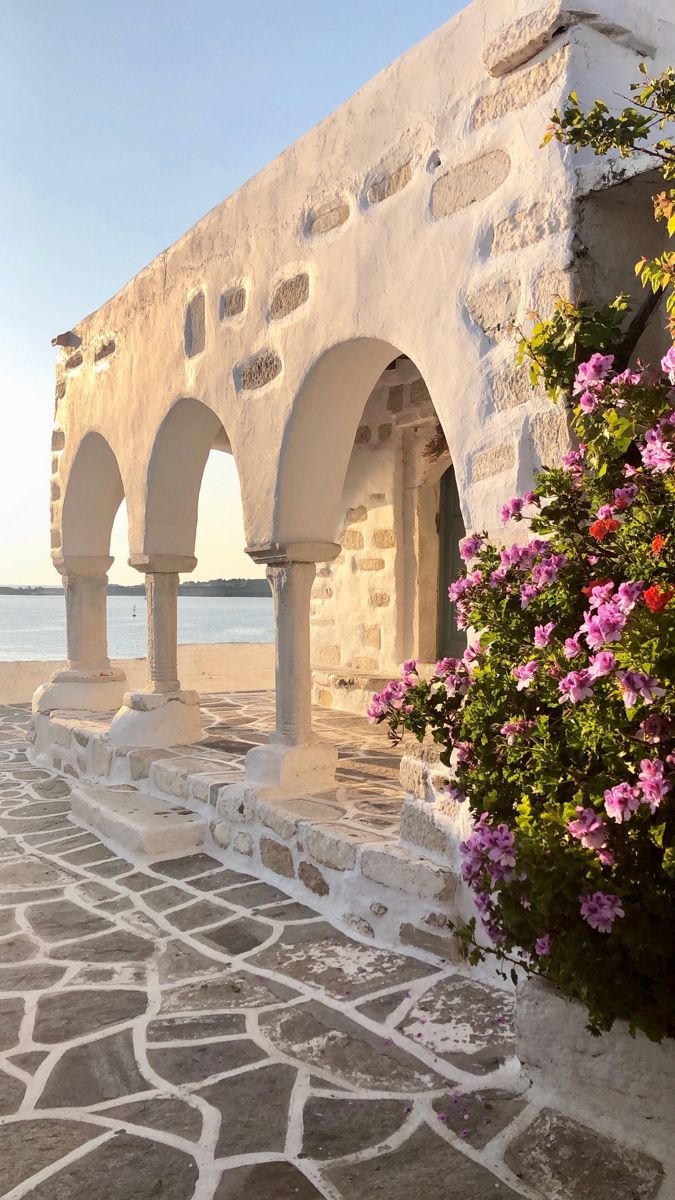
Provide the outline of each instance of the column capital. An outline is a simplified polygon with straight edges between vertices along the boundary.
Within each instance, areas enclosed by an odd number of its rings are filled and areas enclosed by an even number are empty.
[[[114,560],[112,556],[84,556],[62,555],[54,555],[52,560],[55,568],[62,576],[99,577],[105,577]]]
[[[128,562],[130,566],[145,574],[174,574],[189,573],[193,571],[197,564],[197,559],[193,556],[166,554],[151,554],[139,553],[130,555]]]
[[[266,563],[270,566],[279,566],[291,563],[308,563],[327,562],[337,557],[341,550],[340,545],[332,542],[290,542],[286,543],[268,543],[262,546],[246,547],[246,553],[257,563]]]

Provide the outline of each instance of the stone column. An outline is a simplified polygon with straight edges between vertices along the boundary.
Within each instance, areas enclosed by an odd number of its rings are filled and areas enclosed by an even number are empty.
[[[56,709],[69,709],[94,712],[111,711],[118,707],[124,691],[125,674],[112,668],[108,657],[107,642],[107,572],[114,559],[108,556],[65,556],[54,559],[55,567],[63,577],[66,609],[67,664],[65,669],[55,672],[50,683],[42,686],[33,696],[33,711],[47,713]]]
[[[316,571],[316,563],[330,560],[340,552],[340,547],[332,543],[296,543],[291,545],[270,547],[249,552],[254,561],[267,562],[267,576],[273,593],[275,618],[275,645],[276,727],[267,745],[253,748],[246,756],[246,784],[268,793],[296,794],[329,786],[333,782],[337,756],[336,747],[318,740],[312,733],[311,718],[310,626],[309,617],[311,590]]]
[[[193,570],[197,562],[193,556],[131,555],[129,564],[144,573],[147,605],[147,688],[143,691],[125,693],[122,704],[111,725],[109,733],[109,744],[153,748],[191,744],[201,739],[201,725],[198,693],[181,689],[177,667],[177,605],[179,573]]]
[[[148,691],[155,693],[180,692],[177,667],[177,603],[179,579],[178,573],[147,572],[145,578],[147,608],[148,666]]]
[[[316,562],[289,562],[281,565],[268,565],[266,573],[273,595],[275,619],[275,678],[276,728],[272,741],[290,746],[303,745],[311,740],[311,687],[309,610],[311,591],[316,572]]]

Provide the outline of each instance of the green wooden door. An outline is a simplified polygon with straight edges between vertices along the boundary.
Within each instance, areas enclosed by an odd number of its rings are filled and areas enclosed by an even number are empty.
[[[460,657],[466,648],[467,642],[465,632],[457,628],[454,605],[450,604],[448,597],[448,585],[459,576],[463,565],[459,552],[459,542],[466,534],[462,517],[454,468],[450,467],[442,476],[440,492],[440,518],[439,531],[440,553],[439,588],[438,657],[451,656]]]

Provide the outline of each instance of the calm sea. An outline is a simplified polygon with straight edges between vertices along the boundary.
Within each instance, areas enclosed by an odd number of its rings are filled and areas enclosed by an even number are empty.
[[[274,640],[273,606],[271,597],[195,597],[181,596],[178,600],[178,639],[181,644],[244,642],[270,642]],[[23,597],[1,595],[0,600],[0,661],[35,660],[60,660],[65,658],[66,650],[64,598],[60,596]],[[144,597],[110,596],[108,600],[108,627],[109,653],[112,658],[141,658],[146,656],[146,606]]]

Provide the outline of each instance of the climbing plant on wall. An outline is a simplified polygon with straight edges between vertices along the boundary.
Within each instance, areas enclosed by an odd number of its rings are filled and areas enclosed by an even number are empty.
[[[542,470],[532,491],[505,504],[503,521],[528,524],[530,536],[503,550],[477,532],[461,544],[466,568],[449,589],[459,624],[479,632],[464,657],[443,659],[430,679],[421,678],[414,662],[405,663],[403,676],[372,698],[370,718],[388,723],[392,736],[432,737],[453,774],[449,802],[470,807],[474,830],[461,847],[464,878],[472,888],[479,916],[457,931],[464,952],[473,963],[487,953],[480,922],[495,954],[545,976],[586,1006],[592,1029],[607,1030],[618,1017],[653,1038],[675,1037],[675,447],[675,346],[653,367],[631,359],[655,299],[633,316],[624,296],[601,308],[561,301],[551,321],[538,323],[518,352],[531,362],[533,382],[544,381],[552,397],[570,405],[577,445],[557,466]],[[600,100],[585,114],[573,95],[546,134],[568,145],[630,155],[645,147],[660,160],[665,181],[675,179],[675,151],[667,135],[654,145],[654,127],[675,123],[675,72],[669,71],[636,88],[636,105],[614,117]],[[665,292],[675,334],[675,254],[638,263],[638,272],[656,300]],[[675,235],[675,188],[655,198],[655,215]]]

